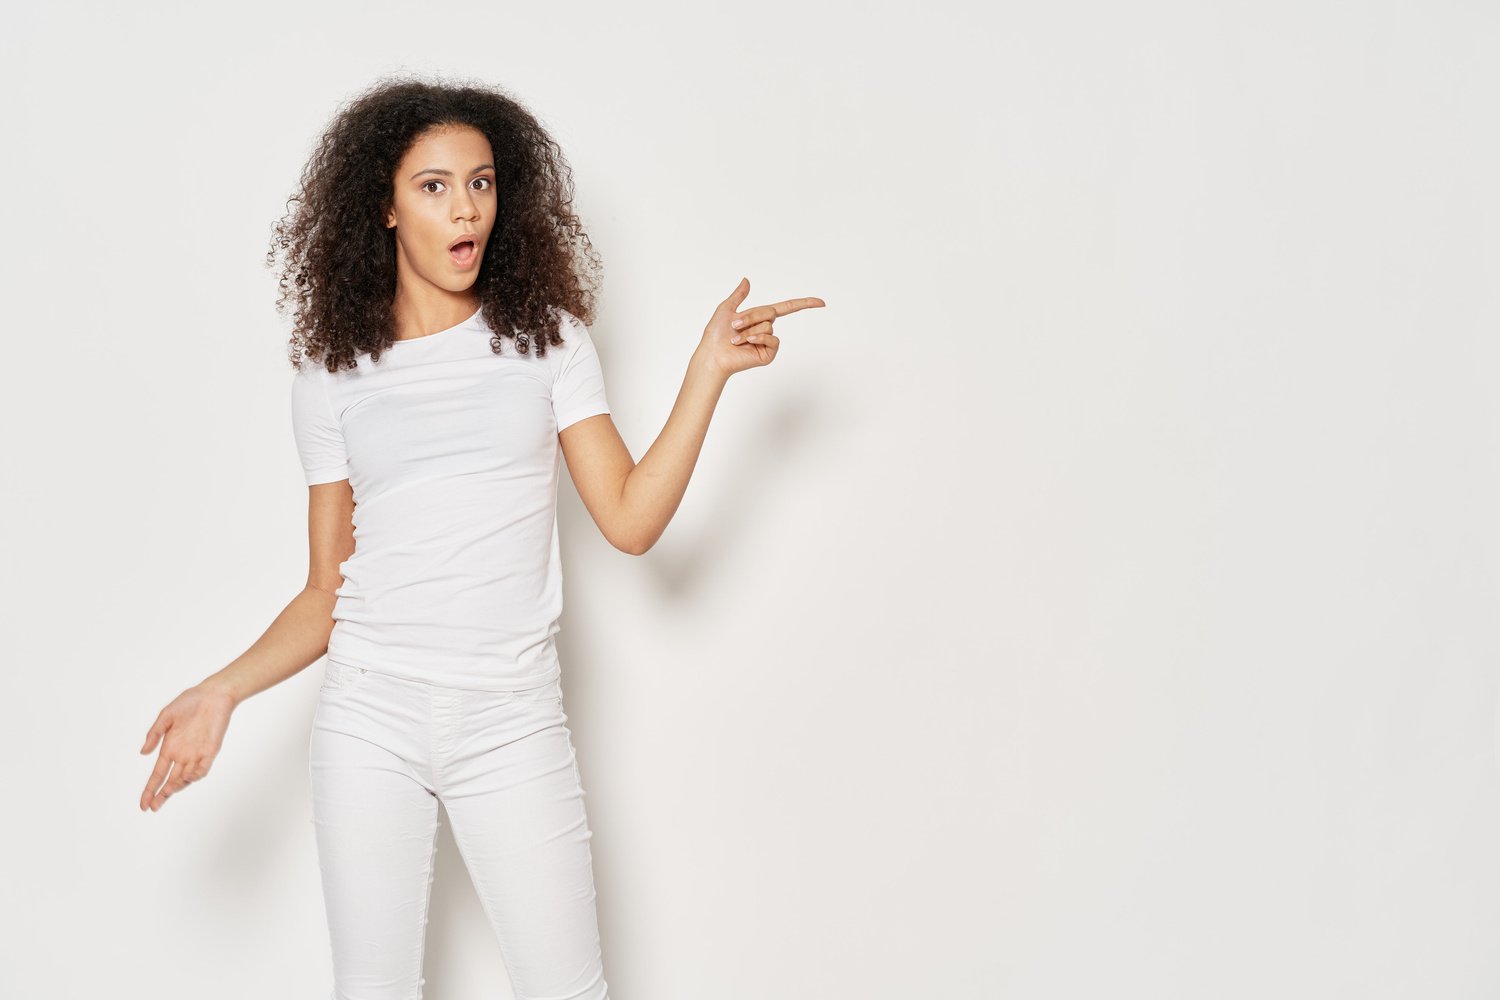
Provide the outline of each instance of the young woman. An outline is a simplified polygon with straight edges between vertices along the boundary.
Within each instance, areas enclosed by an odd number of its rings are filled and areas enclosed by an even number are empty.
[[[561,455],[591,517],[614,547],[638,556],[653,547],[680,503],[726,379],[776,357],[775,319],[825,302],[806,297],[743,309],[745,280],[712,312],[665,427],[637,464],[612,423],[598,356],[590,340],[598,262],[572,206],[571,174],[557,145],[528,111],[494,88],[397,81],[378,84],[339,111],[305,169],[296,208],[278,224],[269,260],[286,253],[279,305],[297,296],[292,348],[292,425],[309,492],[310,569],[306,586],[246,653],[169,703],[151,727],[141,752],[161,751],[139,805],[153,811],[211,769],[235,705],[327,657],[309,745],[314,820],[333,953],[334,997],[419,998],[439,801],[503,952],[518,998],[606,998],[584,794],[563,706],[555,637],[563,607],[555,498]]]

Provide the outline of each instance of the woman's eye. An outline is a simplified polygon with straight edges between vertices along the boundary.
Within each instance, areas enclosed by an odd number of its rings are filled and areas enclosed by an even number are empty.
[[[484,183],[487,189],[493,185],[491,180],[487,178],[477,178],[476,180]]]
[[[427,182],[422,185],[422,190],[426,191],[429,185],[437,184],[441,184],[442,182],[434,180]]]

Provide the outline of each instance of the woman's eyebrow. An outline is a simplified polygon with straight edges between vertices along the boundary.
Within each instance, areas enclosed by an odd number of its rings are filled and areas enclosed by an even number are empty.
[[[412,175],[409,179],[413,179],[424,174],[435,174],[447,177],[454,176],[451,171],[435,168],[427,168]],[[486,169],[494,169],[493,164],[487,163],[476,167],[471,171],[471,175]]]

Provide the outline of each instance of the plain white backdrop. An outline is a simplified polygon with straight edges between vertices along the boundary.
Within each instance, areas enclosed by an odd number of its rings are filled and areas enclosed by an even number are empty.
[[[211,777],[147,815],[135,807],[153,761],[136,752],[165,702],[244,651],[305,581],[305,499],[290,428],[288,333],[263,256],[312,143],[340,103],[388,73],[504,86],[551,127],[574,167],[578,207],[607,268],[596,336],[616,422],[638,459],[659,433],[709,313],[746,275],[752,304],[816,294],[829,305],[780,320],[778,359],[729,381],[680,512],[652,552],[633,559],[605,543],[565,478],[560,503],[565,559],[564,688],[590,809],[606,972],[615,1000],[890,998],[1492,998],[1500,989],[1496,704],[1500,467],[1497,320],[1500,14],[1488,3],[422,5],[418,4],[33,5],[11,16],[0,49],[5,105],[4,197],[3,749],[8,781],[0,996],[324,998],[332,984],[308,796],[306,745],[321,663],[239,708]],[[509,996],[504,967],[444,823],[427,958],[428,1000]]]

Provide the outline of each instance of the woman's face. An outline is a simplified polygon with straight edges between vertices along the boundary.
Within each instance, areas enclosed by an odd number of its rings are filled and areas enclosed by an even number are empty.
[[[393,179],[393,205],[387,217],[387,228],[395,228],[399,282],[404,285],[421,280],[453,293],[463,291],[473,286],[497,212],[496,174],[491,147],[484,134],[468,126],[430,131],[415,141],[405,154]]]

